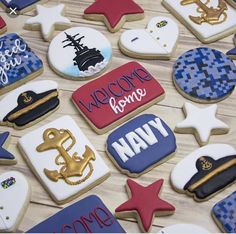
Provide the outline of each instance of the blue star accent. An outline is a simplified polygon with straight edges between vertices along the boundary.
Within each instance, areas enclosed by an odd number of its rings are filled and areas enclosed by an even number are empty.
[[[5,132],[1,134],[0,135],[0,160],[15,160],[15,157],[9,152],[5,149],[3,147],[4,144],[10,135],[10,133],[9,132]]]
[[[236,47],[232,49],[227,52],[226,55],[231,56],[236,56]]]

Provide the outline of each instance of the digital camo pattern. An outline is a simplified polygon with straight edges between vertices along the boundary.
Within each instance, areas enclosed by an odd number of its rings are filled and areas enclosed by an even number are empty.
[[[181,55],[174,66],[173,78],[177,86],[185,93],[191,97],[203,100],[208,101],[218,100],[223,98],[230,94],[233,90],[236,84],[236,67],[230,58],[221,52],[213,49],[207,48],[196,48],[185,53]]]
[[[214,215],[218,221],[222,226],[227,233],[236,233],[236,190],[234,193],[217,203],[213,208],[213,213]]]

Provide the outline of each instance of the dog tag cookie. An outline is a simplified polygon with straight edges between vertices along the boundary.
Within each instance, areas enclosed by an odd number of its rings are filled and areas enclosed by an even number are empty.
[[[236,59],[236,35],[235,33],[234,37],[233,41],[234,40],[235,47],[227,52],[226,55],[230,57],[232,59]]]
[[[59,212],[40,223],[31,229],[26,232],[29,233],[64,233],[68,232],[73,233],[125,233],[124,229],[123,229],[115,218],[105,205],[100,198],[94,195],[91,195],[65,208]]]
[[[125,22],[127,21],[131,21],[140,20],[144,18],[144,13],[143,9],[132,0],[96,0],[93,4],[88,7],[84,12],[84,18],[89,19],[87,20],[103,21],[106,25],[109,31],[112,32],[116,32],[120,30]]]
[[[56,82],[48,80],[42,81],[37,81],[26,84],[12,91],[3,98],[0,102],[0,125],[5,125],[13,127],[17,129],[22,129],[30,126],[44,118],[54,111],[59,107],[58,86]]]
[[[178,26],[172,19],[163,16],[153,17],[149,23],[146,29],[136,29],[128,30],[123,33],[120,38],[119,45],[122,52],[130,57],[148,59],[170,59],[175,49],[178,38],[179,32]]]
[[[220,101],[228,97],[233,91],[235,87],[236,83],[236,67],[232,60],[227,56],[221,52],[217,50],[209,48],[202,47],[190,50],[181,55],[177,60],[174,66],[173,77],[174,83],[179,93],[190,100],[202,103],[212,103]]]
[[[236,27],[236,9],[226,4],[225,0],[211,0],[207,1],[199,0],[175,0],[177,1],[169,0],[163,0],[162,4],[186,26],[201,42],[206,43],[210,43],[216,41],[225,37],[231,34],[235,33]]]
[[[49,63],[53,70],[63,77],[72,79],[77,80],[82,80],[92,78],[99,75],[107,66],[112,56],[112,50],[111,45],[107,38],[102,34],[98,31],[91,28],[83,27],[73,27],[62,32],[57,35],[52,41],[49,46],[48,55]]]
[[[0,34],[2,34],[6,32],[7,31],[7,27],[5,22],[3,18],[0,16]]]
[[[204,201],[209,199],[216,194],[228,186],[235,182],[236,176],[236,150],[232,146],[224,144],[212,144],[200,148],[196,150],[190,154],[177,164],[171,173],[171,183],[176,191],[187,194],[193,196],[196,201]]]
[[[7,147],[9,138],[10,138],[10,134],[9,132],[5,132],[0,134],[0,165],[7,165],[16,164],[17,162],[13,154],[10,153],[10,152],[5,149]]]
[[[102,134],[108,131],[133,116],[137,113],[160,101],[164,98],[165,92],[161,85],[156,80],[146,69],[136,62],[130,62],[124,65],[81,87],[72,94],[72,99],[79,111],[86,119],[92,127],[97,133]]]
[[[64,116],[56,120],[27,134],[20,139],[18,145],[22,153],[29,165],[56,203],[61,204],[68,202],[77,196],[85,192],[89,189],[102,182],[109,176],[109,170],[98,153],[71,117],[67,116]]]
[[[145,187],[141,185],[130,179],[128,179],[126,188],[128,193],[129,199],[118,207],[115,209],[116,217],[121,218],[136,218],[142,232],[149,232],[152,226],[153,221],[155,216],[163,216],[172,215],[175,211],[175,207],[169,203],[159,197],[160,192],[164,181],[163,179],[158,180],[155,182]]]
[[[0,175],[0,232],[15,232],[21,221],[28,207],[30,200],[31,195],[31,191],[30,186],[24,175],[19,172],[15,171],[10,171]]]
[[[7,35],[0,38],[0,51],[1,55],[0,64],[0,95],[7,92],[28,81],[34,78],[39,75],[43,72],[43,64],[41,60],[31,50],[24,40],[16,34],[12,33]]]
[[[158,233],[159,234],[192,234],[207,234],[211,233],[202,227],[194,224],[186,224],[182,223],[184,224],[177,224],[165,227],[166,228],[161,229]]]
[[[221,230],[222,232],[227,233],[236,233],[236,191],[230,195],[219,202],[213,207],[212,212],[213,219],[214,219],[217,225]]]
[[[128,175],[132,177],[136,177],[148,171],[167,160],[175,153],[176,149],[176,141],[175,137],[173,133],[166,123],[158,117],[154,115],[150,114],[146,114],[137,117],[117,129],[109,135],[106,144],[107,151],[108,155],[115,164],[123,173]]]

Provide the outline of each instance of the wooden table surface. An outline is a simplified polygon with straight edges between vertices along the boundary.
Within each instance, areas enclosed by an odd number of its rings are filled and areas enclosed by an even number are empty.
[[[111,170],[111,175],[105,182],[89,191],[82,196],[74,200],[72,203],[77,201],[86,196],[92,194],[98,195],[113,213],[116,207],[127,199],[127,195],[124,187],[127,177],[118,171],[109,159],[105,152],[105,144],[108,134],[98,135],[93,131],[84,119],[78,112],[70,100],[73,91],[87,82],[78,82],[64,79],[55,74],[49,67],[46,57],[49,43],[45,42],[38,31],[31,32],[23,29],[24,22],[31,16],[35,14],[34,11],[21,15],[16,18],[9,18],[1,9],[1,14],[7,23],[8,29],[8,33],[15,32],[22,36],[31,47],[43,61],[44,65],[44,73],[34,80],[42,80],[49,79],[58,82],[60,90],[60,96],[61,104],[59,109],[47,118],[30,128],[20,131],[5,127],[0,127],[0,132],[6,131],[10,131],[12,135],[10,146],[7,148],[16,156],[18,163],[14,166],[0,166],[0,173],[11,170],[16,170],[22,172],[28,179],[32,187],[32,193],[31,202],[27,211],[18,229],[19,232],[25,231],[50,216],[54,214],[69,204],[63,206],[59,206],[52,201],[48,194],[36,178],[27,165],[20,154],[16,146],[17,142],[21,136],[33,130],[66,114],[72,117],[94,145],[104,160]],[[170,173],[173,167],[183,158],[191,152],[199,147],[193,135],[181,134],[176,134],[178,149],[174,157],[165,163],[155,168],[148,173],[135,180],[144,185],[147,185],[161,178],[165,180],[161,195],[164,199],[168,201],[176,207],[176,211],[174,215],[165,217],[155,218],[153,224],[152,232],[157,232],[162,227],[179,223],[193,223],[206,228],[212,232],[220,232],[210,214],[212,206],[218,201],[228,195],[236,189],[236,185],[233,185],[206,202],[201,203],[197,203],[191,198],[183,194],[179,194],[172,189],[169,182]],[[137,60],[159,81],[166,91],[166,98],[161,102],[144,111],[143,113],[152,113],[160,117],[173,129],[177,123],[184,118],[182,107],[186,99],[177,92],[172,82],[171,74],[173,65],[177,58],[183,53],[188,50],[202,45],[189,30],[176,20],[180,29],[180,36],[177,48],[173,58],[169,61],[153,60]],[[83,18],[83,11],[95,0],[62,0],[61,2],[66,4],[66,15],[73,22],[73,26],[87,26],[98,30],[104,34],[112,44],[113,52],[113,58],[108,70],[111,70],[133,60],[133,59],[123,55],[120,51],[117,44],[119,38],[122,32],[127,29],[138,28],[144,28],[151,18],[159,15],[164,16],[168,16],[175,19],[161,4],[161,0],[135,0],[145,11],[145,19],[139,21],[126,23],[122,30],[114,34],[108,32],[103,23],[94,21],[88,21]],[[212,136],[209,143],[226,143],[236,147],[236,90],[230,97],[218,104],[218,118],[222,120],[230,126],[230,132],[226,135]],[[208,45],[208,47],[219,49],[225,52],[233,47],[232,35],[222,40]],[[128,219],[130,220],[120,220],[120,223],[127,232],[140,232],[136,220]],[[47,5],[53,5],[57,4],[57,0],[50,0]],[[204,107],[207,105],[199,105]]]

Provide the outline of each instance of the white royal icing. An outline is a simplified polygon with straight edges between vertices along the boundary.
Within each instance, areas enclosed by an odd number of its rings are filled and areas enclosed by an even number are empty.
[[[19,172],[14,171],[10,171],[0,175],[0,232],[14,232],[18,225],[29,203],[30,199],[30,187],[24,175]],[[11,178],[11,177],[15,179],[15,183],[10,186],[7,188],[3,188],[2,183],[4,181]]]
[[[50,8],[39,5],[36,6],[37,15],[34,17],[28,19],[25,24],[26,26],[35,25],[40,25],[42,34],[44,39],[47,41],[49,40],[55,28],[55,26],[57,30],[59,28],[56,26],[61,26],[65,27],[65,26],[69,27],[71,24],[70,20],[62,15],[62,14],[64,10],[65,6],[64,4],[60,4],[58,5]]]
[[[178,15],[179,17],[183,19],[184,23],[188,25],[196,32],[200,35],[202,39],[207,39],[211,37],[218,36],[222,33],[235,27],[236,27],[236,10],[231,7],[231,6],[227,5],[228,10],[226,11],[227,13],[227,18],[223,23],[212,25],[208,23],[203,23],[200,25],[193,22],[189,17],[191,15],[196,16],[200,16],[200,14],[202,14],[197,11],[198,7],[195,3],[187,5],[182,5],[180,4],[181,0],[163,0],[164,4],[167,4],[170,9],[171,7],[171,11]],[[220,0],[211,0],[209,4],[206,6],[217,8],[219,1]],[[200,0],[204,3],[206,1]]]
[[[171,19],[167,17],[161,16],[152,18],[148,24],[146,29],[138,29],[128,30],[123,33],[120,38],[120,43],[121,47],[122,47],[130,52],[137,54],[144,55],[161,56],[170,55],[173,51],[177,42],[179,33],[178,25]],[[161,23],[167,23],[164,27]]]
[[[210,233],[209,231],[200,226],[193,224],[186,224],[182,223],[184,224],[177,224],[166,227],[162,229],[157,233],[160,234],[192,234],[206,234]]]
[[[212,130],[227,130],[229,129],[228,125],[216,118],[217,106],[216,104],[208,106],[209,107],[203,108],[199,108],[191,104],[186,102],[183,107],[186,114],[186,119],[176,125],[176,128],[182,130],[191,128],[194,129],[199,138],[201,144],[206,144],[208,141],[211,134]]]
[[[25,156],[30,163],[33,169],[40,179],[45,187],[56,201],[62,201],[67,199],[71,197],[92,186],[92,184],[105,176],[109,174],[109,170],[102,159],[98,153],[86,137],[73,119],[69,116],[64,116],[60,118],[23,136],[19,141],[19,145]],[[43,133],[47,128],[52,128],[69,130],[72,133],[76,140],[76,144],[69,150],[69,154],[72,156],[76,151],[80,157],[85,151],[85,145],[89,146],[95,154],[96,160],[91,162],[93,166],[94,170],[89,178],[80,184],[78,185],[70,185],[66,183],[63,179],[60,179],[56,182],[52,181],[45,175],[44,170],[45,168],[51,170],[58,170],[62,167],[55,164],[55,159],[58,154],[58,150],[48,150],[43,152],[39,152],[36,150],[37,146],[43,143]],[[88,165],[83,174],[85,175],[89,173]],[[71,141],[65,142],[65,147],[67,147]],[[82,179],[83,177],[79,178],[77,176],[74,180]]]
[[[32,91],[36,93],[37,94],[58,88],[58,84],[56,82],[49,80],[46,80],[42,81],[37,81],[28,83],[12,91],[5,96],[0,102],[0,121],[3,121],[4,117],[18,105],[17,100],[20,94],[27,91]]]
[[[174,187],[179,190],[183,190],[187,182],[191,179],[193,175],[197,173],[198,171],[196,167],[196,162],[200,157],[204,156],[208,156],[214,159],[215,160],[217,160],[224,157],[236,154],[236,150],[231,146],[226,144],[212,144],[200,148],[191,153],[181,161],[175,166],[171,173],[171,181]]]
[[[62,75],[67,77],[76,79],[94,76],[98,73],[102,71],[108,64],[112,56],[112,51],[111,44],[103,34],[91,28],[83,27],[74,27],[64,31],[60,33],[54,38],[50,44],[48,52],[48,57],[50,64],[55,71]],[[73,59],[76,57],[76,49],[72,46],[68,46],[64,48],[62,46],[68,45],[71,41],[65,41],[67,38],[65,33],[71,36],[78,35],[74,38],[77,39],[83,36],[80,43],[85,47],[88,47],[88,49],[94,49],[99,50],[104,58],[104,60],[98,63],[94,66],[89,66],[87,70],[83,71],[80,71],[79,67],[75,64]]]

